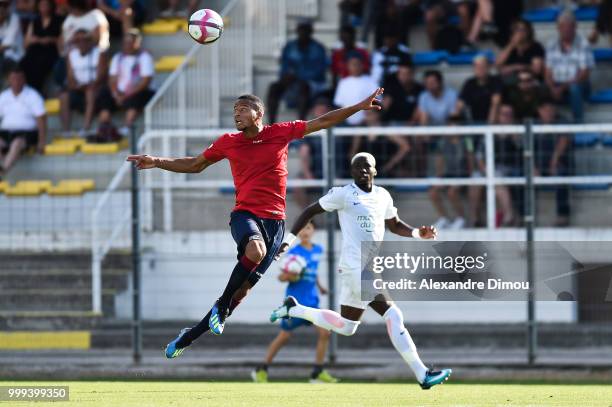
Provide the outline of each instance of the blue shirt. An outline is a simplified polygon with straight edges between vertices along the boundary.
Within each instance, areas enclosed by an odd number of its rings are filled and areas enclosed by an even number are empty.
[[[451,115],[455,108],[457,100],[457,93],[454,89],[446,87],[443,91],[439,98],[435,98],[429,91],[424,91],[419,95],[418,104],[419,109],[427,115],[429,125],[445,125],[449,116]]]
[[[320,245],[314,244],[310,250],[300,245],[294,247],[288,251],[288,254],[298,255],[304,258],[307,262],[307,266],[300,280],[288,284],[286,291],[286,296],[294,296],[300,304],[312,307],[318,307],[319,301],[319,295],[317,285],[317,272],[319,261],[321,260],[323,249]]]
[[[292,74],[305,81],[311,81],[320,83],[324,83],[326,79],[326,71],[328,63],[325,48],[318,42],[314,40],[310,40],[308,46],[304,49],[299,48],[297,39],[287,43],[283,49],[281,61],[281,76]]]

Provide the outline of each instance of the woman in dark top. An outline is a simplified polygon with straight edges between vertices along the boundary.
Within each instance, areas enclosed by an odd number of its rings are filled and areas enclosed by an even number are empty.
[[[544,71],[544,59],[545,51],[541,44],[534,39],[534,31],[532,26],[528,21],[520,20],[514,23],[512,29],[512,35],[509,43],[499,54],[497,58],[497,66],[500,73],[504,79],[515,79],[517,73],[525,69],[530,70],[537,78],[542,78]]]
[[[39,16],[29,25],[25,39],[26,53],[22,62],[25,71],[28,84],[37,90],[42,94],[46,80],[53,68],[59,57],[58,48],[58,44],[61,33],[63,19],[57,15],[55,11],[55,2],[52,0],[38,0],[37,5]]]

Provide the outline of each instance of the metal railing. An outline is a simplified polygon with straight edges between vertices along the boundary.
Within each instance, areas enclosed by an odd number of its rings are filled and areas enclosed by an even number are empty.
[[[377,178],[376,184],[386,186],[480,185],[486,188],[486,227],[489,232],[494,231],[496,210],[495,188],[500,185],[524,185],[526,177],[495,177],[496,163],[494,137],[500,135],[521,134],[525,133],[525,125],[506,126],[419,127],[341,127],[323,131],[306,137],[320,137],[322,149],[321,155],[323,177],[319,179],[305,180],[290,178],[287,187],[326,187],[325,177],[328,173],[326,140],[332,134],[336,137],[356,137],[367,134],[419,137],[426,136],[450,137],[479,135],[484,138],[484,154],[486,169],[484,176],[476,178]],[[158,229],[173,233],[173,192],[179,190],[204,190],[216,192],[224,188],[232,189],[234,185],[229,170],[216,165],[206,170],[215,178],[188,177],[184,174],[176,174],[165,171],[147,171],[142,192],[143,199],[142,214],[144,229],[153,230],[154,213],[163,215],[163,226]],[[122,235],[126,234],[129,216],[129,206],[119,215],[115,212],[115,218],[101,217],[105,205],[129,172],[129,164],[125,163],[120,168],[107,189],[101,197],[92,214],[92,255],[93,309],[99,313],[101,305],[101,265],[105,256]],[[199,130],[154,130],[146,132],[139,140],[138,150],[150,154],[168,156],[192,155],[193,148],[198,154],[212,140],[233,129],[203,129]],[[534,185],[561,185],[612,184],[612,174],[602,175],[534,176]],[[594,133],[612,133],[612,124],[589,124],[585,125],[536,125],[531,128],[536,137],[541,134]],[[334,179],[334,185],[343,185],[353,180],[347,179]],[[154,210],[154,200],[162,203],[162,211]],[[99,234],[102,228],[108,234],[104,237]],[[198,146],[193,147],[194,140],[198,140]],[[160,194],[161,198],[154,198],[154,194]]]

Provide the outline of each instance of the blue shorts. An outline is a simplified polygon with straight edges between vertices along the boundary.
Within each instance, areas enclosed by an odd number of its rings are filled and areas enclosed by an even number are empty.
[[[284,220],[268,219],[260,218],[247,211],[239,210],[231,213],[230,220],[231,233],[233,238],[237,245],[238,254],[236,258],[240,259],[244,254],[246,246],[250,240],[260,240],[264,242],[267,250],[266,255],[257,267],[250,275],[248,280],[252,287],[257,283],[271,264],[283,240],[285,224]]]
[[[285,318],[287,319],[282,319],[280,325],[281,330],[286,331],[292,331],[297,328],[301,326],[308,326],[312,325],[312,323],[306,320],[299,318]]]

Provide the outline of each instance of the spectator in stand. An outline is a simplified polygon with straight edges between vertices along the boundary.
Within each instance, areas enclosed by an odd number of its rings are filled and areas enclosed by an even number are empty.
[[[569,10],[561,14],[557,21],[559,36],[548,45],[546,52],[546,83],[554,100],[558,102],[569,102],[575,122],[582,123],[584,118],[583,98],[587,97],[590,91],[589,75],[591,70],[595,65],[592,51],[586,39],[576,32],[576,24],[575,17]]]
[[[200,0],[187,0],[187,8],[181,10],[181,0],[168,0],[162,3],[167,3],[167,8],[160,13],[160,18],[184,18],[188,17],[192,14],[198,9]]]
[[[472,15],[477,13],[477,6],[473,0],[429,0],[424,2],[423,6],[424,10],[424,18],[426,26],[426,31],[429,43],[431,49],[444,49],[449,48],[446,44],[457,41],[459,44],[464,42],[468,37],[473,24],[473,20]],[[459,26],[455,27],[449,24],[449,18],[456,15],[459,17]],[[446,38],[448,33],[453,33],[458,37],[453,39]]]
[[[445,125],[451,115],[455,110],[457,102],[457,94],[455,90],[444,85],[443,77],[440,71],[436,70],[430,70],[425,72],[424,77],[425,90],[419,95],[417,113],[418,120],[419,124],[424,126],[441,125]]]
[[[542,101],[550,97],[547,88],[539,83],[531,70],[523,70],[517,75],[518,80],[517,84],[511,86],[505,90],[503,98],[504,102],[511,105],[513,109],[515,118],[520,122],[526,119],[534,119],[538,117],[538,109]]]
[[[8,172],[26,149],[36,146],[39,153],[43,153],[46,137],[46,115],[44,101],[37,91],[26,85],[25,75],[20,66],[16,65],[11,68],[8,79],[9,88],[0,93],[0,116],[2,120],[0,127],[0,179]]]
[[[416,124],[418,119],[416,114],[418,98],[423,90],[423,86],[414,79],[414,67],[410,64],[406,63],[399,65],[397,72],[393,75],[388,76],[383,85],[385,91],[382,102],[383,107],[382,116],[382,122],[387,125],[394,126],[410,126]],[[409,145],[408,158],[400,163],[398,167],[398,171],[400,174],[404,168],[406,170],[405,176],[414,176],[416,168],[424,168],[424,163],[425,151],[423,151],[424,146],[419,137],[413,137],[401,136]]]
[[[438,144],[438,153],[435,155],[433,176],[447,178],[461,178],[468,177],[473,173],[474,159],[474,149],[472,141],[470,137],[462,136],[449,136],[441,139]],[[461,198],[461,185],[452,185],[447,187],[434,185],[430,187],[429,192],[431,202],[439,217],[433,225],[439,229],[461,229],[466,225],[465,217],[464,204]],[[456,216],[452,220],[443,202],[444,192]],[[463,122],[461,116],[453,115],[448,118],[448,125],[459,125]]]
[[[386,124],[394,126],[403,126],[416,124],[417,120],[415,113],[419,96],[423,90],[423,86],[414,79],[414,69],[412,65],[405,62],[399,65],[396,73],[387,77],[383,84],[385,91],[383,98],[383,114],[382,121]]]
[[[0,0],[0,73],[4,74],[21,61],[24,52],[23,45],[23,38],[19,18],[16,14],[10,11],[11,4],[9,0]]]
[[[571,175],[570,167],[571,163],[571,144],[570,136],[566,134],[542,134],[535,137],[534,146],[534,157],[536,168],[535,175],[550,176],[566,176]],[[569,186],[566,184],[556,186],[556,210],[557,218],[554,226],[561,227],[569,226],[570,215]],[[541,104],[538,110],[540,124],[553,124],[558,123],[556,107],[553,101],[548,99]]]
[[[522,171],[522,134],[494,135],[495,177],[513,177],[521,175]],[[517,226],[519,221],[512,200],[511,188],[506,185],[498,185],[494,188],[498,204],[498,219],[497,226],[507,227],[510,226]],[[475,224],[482,224],[479,218],[482,199],[483,186],[470,186],[470,207],[471,219],[475,220]],[[512,106],[508,104],[501,104],[495,123],[501,125],[511,125],[516,123]],[[476,154],[478,171],[477,176],[484,176],[486,173],[486,165],[484,149],[484,143],[481,143]]]
[[[370,57],[369,53],[365,48],[355,45],[356,37],[355,29],[351,26],[342,26],[340,33],[340,40],[342,45],[332,51],[331,64],[331,68],[333,79],[333,87],[335,88],[339,80],[348,76],[349,75],[347,66],[348,56],[355,54],[361,56],[364,65],[363,69],[366,74],[370,74]]]
[[[476,14],[472,22],[470,30],[467,36],[468,41],[473,44],[477,42],[480,35],[490,35],[496,33],[497,29],[494,23],[494,5],[492,0],[477,0]]]
[[[108,66],[108,59],[107,54],[101,53],[99,48],[94,42],[92,35],[84,30],[78,30],[74,36],[75,48],[71,49],[67,58],[67,87],[60,95],[62,128],[64,132],[69,132],[71,128],[71,110],[77,110],[84,113],[84,125],[80,132],[80,137],[86,137],[90,130],[95,110],[95,102],[97,94],[107,78]]]
[[[142,37],[138,29],[132,29],[124,35],[122,51],[114,55],[111,61],[109,73],[110,77],[108,87],[104,87],[99,94],[96,103],[96,108],[100,111],[98,119],[100,126],[99,133],[100,141],[117,138],[112,122],[111,113],[117,110],[125,111],[124,126],[120,129],[119,133],[124,136],[128,134],[130,128],[135,122],[139,114],[153,95],[151,84],[154,73],[154,62],[151,54],[141,48]]]
[[[110,43],[109,24],[103,12],[98,9],[91,9],[88,4],[87,0],[68,0],[69,13],[64,22],[62,28],[62,35],[64,50],[67,52],[73,45],[72,40],[75,32],[82,29],[91,32],[95,42],[103,53],[109,49]]]
[[[311,100],[326,89],[326,71],[328,63],[324,46],[312,38],[312,22],[301,21],[297,28],[298,38],[287,43],[282,52],[280,79],[271,84],[268,92],[267,105],[270,123],[275,123],[280,102],[284,95],[289,107],[297,106],[299,119],[305,119],[309,109]]]
[[[22,27],[27,27],[37,16],[36,4],[36,0],[14,0],[13,4],[15,13],[17,14],[21,21]]]
[[[97,0],[97,6],[107,17],[109,23],[110,35],[114,37],[122,37],[123,34],[133,28],[141,25],[145,19],[145,10],[142,0]]]
[[[334,100],[334,105],[341,107],[346,107],[357,103],[376,91],[378,85],[370,76],[365,74],[363,67],[364,63],[359,55],[351,55],[347,61],[347,65],[349,76],[340,80],[336,89]],[[365,118],[364,112],[360,111],[346,119],[346,123],[353,126],[362,125]]]
[[[298,148],[298,153],[300,160],[300,171],[298,175],[299,179],[307,180],[322,179],[322,152],[321,137],[313,136],[294,141],[292,144],[296,144]],[[320,197],[321,189],[317,187],[294,188],[294,199],[300,208],[304,208],[312,202],[308,194],[312,192]],[[331,102],[327,98],[322,97],[315,99],[310,115],[311,118],[315,118],[327,113],[332,110]],[[340,145],[344,138],[340,137],[336,139],[336,145]],[[344,156],[342,156],[341,162],[336,166],[345,165]]]
[[[489,63],[486,56],[480,55],[474,58],[473,63],[474,76],[466,81],[462,87],[456,109],[457,114],[464,113],[469,122],[473,122],[478,124],[493,123],[497,115],[497,111],[501,102],[502,94],[502,82],[498,77],[490,74]]]
[[[384,43],[384,39],[385,35],[390,28],[394,29],[398,37],[399,42],[407,45],[410,28],[414,24],[418,23],[422,15],[421,8],[421,0],[388,0],[384,1],[370,0],[366,9],[366,25],[365,30],[369,30],[369,25],[371,25],[371,21],[375,21],[375,47],[380,48]]]
[[[411,64],[412,60],[408,47],[400,43],[398,34],[394,28],[390,27],[389,26],[384,36],[384,45],[375,52],[374,53],[372,59],[372,77],[378,84],[382,84],[387,76],[396,73],[400,64]]]
[[[523,20],[519,20],[512,24],[512,36],[507,46],[498,54],[496,64],[499,72],[506,81],[510,83],[516,81],[516,76],[520,71],[529,70],[538,78],[543,79],[544,75],[544,63],[545,51],[541,44],[535,40],[533,27],[530,22]]]
[[[22,63],[26,76],[28,84],[37,90],[39,93],[44,94],[44,87],[47,80],[59,58],[58,48],[60,41],[62,22],[62,18],[57,15],[55,11],[55,3],[51,0],[38,0],[37,6],[39,16],[29,25],[25,39],[26,53]]]
[[[349,26],[353,27],[358,26],[362,24],[363,14],[365,4],[365,0],[342,0],[338,3],[338,7],[340,11],[340,26]]]
[[[68,15],[69,10],[68,8],[68,4],[67,0],[54,0],[54,2],[56,6],[56,10],[57,14],[64,18]]]
[[[590,43],[593,44],[597,43],[600,34],[607,34],[609,38],[609,42],[612,46],[612,0],[600,0],[598,8],[598,14],[595,26],[594,27],[588,38]]]
[[[386,178],[398,176],[397,170],[399,165],[410,150],[410,146],[405,136],[381,136],[374,132],[365,136],[353,137],[351,147],[349,151],[348,157],[352,157],[360,151],[368,151],[378,158],[383,165],[379,165],[377,168],[378,177],[382,178]],[[369,127],[382,127],[381,111],[370,110],[365,112],[364,124]]]

